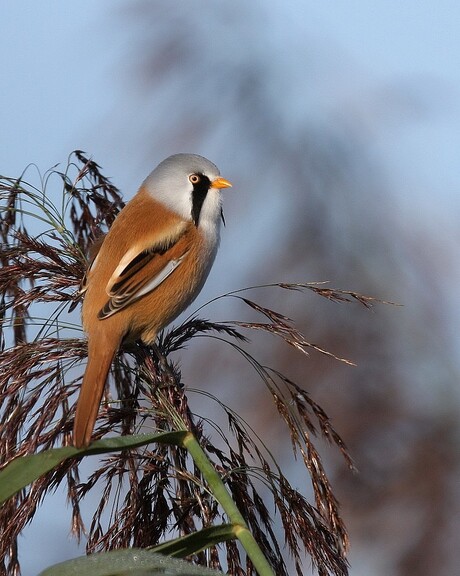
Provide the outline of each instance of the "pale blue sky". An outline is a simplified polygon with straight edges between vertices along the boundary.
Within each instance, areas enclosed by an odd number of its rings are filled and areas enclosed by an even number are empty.
[[[453,201],[458,209],[458,167],[460,162],[460,6],[454,1],[410,1],[402,3],[395,0],[363,2],[273,2],[273,9],[269,23],[273,30],[273,41],[288,52],[298,36],[292,31],[296,27],[314,40],[316,57],[323,67],[319,73],[325,76],[317,96],[325,114],[333,114],[345,99],[356,101],[356,106],[368,110],[369,128],[386,113],[386,130],[379,126],[376,142],[382,161],[393,172],[399,183],[406,181],[408,198],[417,196],[426,208]],[[0,115],[1,134],[0,143],[1,173],[14,176],[29,162],[35,162],[43,170],[64,159],[69,150],[79,147],[91,153],[121,185],[128,181],[127,170],[114,159],[114,145],[110,136],[125,97],[123,81],[129,82],[129,36],[124,28],[122,11],[129,3],[122,0],[83,1],[78,3],[28,0],[12,3],[2,2],[0,29],[1,102]],[[393,92],[399,83],[407,87],[407,100],[400,103],[402,113],[397,117],[385,107],[380,91],[385,89],[389,99],[399,97]],[[331,77],[349,79],[338,90],[327,83],[329,69]],[[438,189],[438,199],[425,198],[423,192]],[[141,167],[126,157],[128,172]]]

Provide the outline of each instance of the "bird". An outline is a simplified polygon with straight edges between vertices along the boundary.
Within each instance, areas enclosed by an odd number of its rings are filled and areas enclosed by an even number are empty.
[[[215,258],[220,242],[220,227],[223,220],[222,189],[232,187],[231,182],[222,177],[217,167],[205,157],[196,154],[180,153],[171,156],[162,161],[143,182],[137,192],[120,212],[90,260],[83,287],[82,324],[88,340],[88,359],[76,407],[72,443],[77,448],[86,448],[90,443],[111,363],[120,346],[125,343],[140,341],[148,345],[154,345],[158,333],[178,316],[196,297],[205,283]]]

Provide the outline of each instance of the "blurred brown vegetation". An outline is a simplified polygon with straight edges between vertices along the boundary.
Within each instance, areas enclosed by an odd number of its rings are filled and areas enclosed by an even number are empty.
[[[374,315],[349,313],[351,309],[283,295],[281,311],[304,322],[299,327],[319,344],[358,363],[354,369],[312,355],[307,366],[298,364],[288,348],[261,339],[260,348],[277,366],[298,381],[303,381],[329,412],[349,447],[360,473],[352,477],[334,455],[329,463],[351,533],[352,566],[371,566],[374,573],[451,575],[455,569],[455,534],[458,529],[459,484],[454,481],[459,468],[457,375],[444,319],[446,315],[442,269],[437,242],[413,222],[402,222],[392,201],[399,191],[389,190],[383,168],[371,152],[371,134],[361,129],[359,116],[344,108],[334,121],[327,122],[312,95],[322,87],[321,66],[307,37],[290,39],[290,46],[298,45],[296,54],[284,48],[273,30],[268,4],[191,2],[178,9],[165,1],[153,3],[139,1],[122,16],[132,27],[131,48],[139,63],[130,73],[130,108],[136,102],[137,115],[129,120],[142,129],[144,149],[148,130],[152,144],[147,154],[162,156],[164,149],[206,151],[237,185],[226,203],[227,227],[220,259],[227,264],[216,263],[220,285],[228,287],[271,281],[333,281],[335,285],[403,303],[403,308],[379,308]],[[223,392],[233,399],[235,408],[257,413],[259,428],[275,442],[282,437],[254,377],[245,373],[237,384],[234,373],[228,375]],[[186,369],[194,371],[190,379],[202,380],[202,365],[214,354],[218,366],[226,365],[225,350],[206,347],[199,348]],[[225,276],[230,264],[233,274],[242,273],[238,280]],[[210,366],[207,378],[212,386],[217,377]],[[335,74],[325,67],[324,74]]]

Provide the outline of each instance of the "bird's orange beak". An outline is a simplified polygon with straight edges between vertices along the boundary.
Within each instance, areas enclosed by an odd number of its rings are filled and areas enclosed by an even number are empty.
[[[221,177],[219,177],[214,180],[213,180],[211,184],[211,188],[221,189],[225,188],[232,187],[232,183],[226,179]]]

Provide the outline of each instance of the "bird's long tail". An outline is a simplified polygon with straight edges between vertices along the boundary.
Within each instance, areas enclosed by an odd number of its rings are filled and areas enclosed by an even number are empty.
[[[73,431],[73,445],[78,448],[86,447],[90,442],[100,405],[112,359],[119,345],[111,342],[104,342],[99,339],[94,338],[90,338],[88,344],[88,362],[78,400],[77,405]]]

